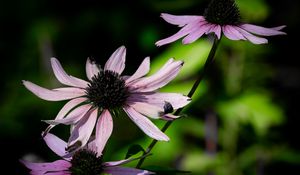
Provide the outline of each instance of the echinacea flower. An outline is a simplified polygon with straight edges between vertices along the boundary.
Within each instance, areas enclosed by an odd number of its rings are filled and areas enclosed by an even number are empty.
[[[20,160],[27,168],[31,170],[30,174],[33,175],[99,175],[103,174],[118,175],[144,175],[155,174],[145,170],[118,166],[127,163],[131,161],[136,160],[136,158],[128,159],[117,161],[107,162],[103,162],[101,154],[97,152],[102,150],[96,149],[95,141],[92,141],[87,144],[85,148],[80,149],[72,154],[67,154],[66,156],[65,148],[67,145],[67,143],[56,136],[50,133],[48,133],[44,138],[45,141],[49,148],[59,156],[63,159],[52,162],[42,163],[34,163],[24,160]]]
[[[89,81],[87,81],[68,75],[64,70],[59,62],[56,58],[51,58],[51,63],[55,76],[60,82],[69,87],[58,88],[50,90],[39,86],[28,81],[22,81],[26,88],[42,99],[50,101],[71,100],[67,102],[57,115],[55,119],[45,121],[51,125],[46,129],[46,133],[55,125],[60,124],[71,125],[71,135],[68,141],[67,150],[76,149],[85,145],[88,141],[93,131],[94,126],[96,125],[95,138],[96,136],[96,145],[100,151],[103,149],[104,145],[112,133],[113,127],[112,115],[116,109],[123,109],[128,115],[131,120],[146,134],[152,138],[163,141],[169,141],[168,136],[158,129],[147,117],[158,119],[172,120],[178,117],[168,113],[175,109],[181,108],[190,102],[190,98],[178,93],[164,93],[156,92],[156,90],[164,86],[176,77],[183,64],[183,61],[176,61],[172,58],[167,61],[163,67],[154,74],[147,77],[143,77],[149,72],[150,66],[150,61],[149,57],[145,58],[135,73],[131,76],[120,76],[125,67],[126,48],[121,45],[111,56],[102,70],[95,62],[88,59],[86,63],[86,73]]]
[[[246,24],[241,22],[240,17],[239,10],[234,0],[212,0],[205,11],[203,16],[194,16],[190,15],[178,16],[162,13],[161,17],[170,24],[177,25],[183,28],[179,32],[167,38],[157,41],[156,44],[157,46],[161,46],[175,41],[183,37],[182,44],[188,44],[193,42],[205,34],[213,33],[220,39],[223,32],[228,39],[235,40],[248,40],[252,43],[257,44],[264,44],[268,42],[268,40],[258,36],[265,36],[282,35],[287,34],[281,31],[285,26],[281,26],[272,28],[267,28],[250,24]]]

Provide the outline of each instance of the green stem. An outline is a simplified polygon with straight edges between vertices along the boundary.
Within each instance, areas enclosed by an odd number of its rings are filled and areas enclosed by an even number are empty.
[[[220,41],[214,36],[213,46],[212,47],[210,51],[207,59],[204,65],[203,69],[200,70],[199,75],[199,76],[193,85],[190,91],[187,96],[191,98],[194,94],[207,71],[211,64],[213,63],[215,54],[219,43]],[[156,145],[157,141],[158,140],[153,139],[152,141],[145,151],[143,155],[150,153],[154,146]],[[172,123],[172,121],[168,121],[163,127],[160,131],[165,132],[169,127]],[[146,157],[144,157],[140,159],[136,167],[136,168],[140,168],[144,161]],[[178,108],[174,113],[174,115],[179,115],[183,108]]]

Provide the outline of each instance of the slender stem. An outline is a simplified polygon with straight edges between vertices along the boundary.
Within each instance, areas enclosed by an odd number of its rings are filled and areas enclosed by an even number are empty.
[[[217,37],[214,36],[213,46],[212,47],[210,51],[206,61],[204,65],[203,69],[200,70],[199,75],[197,79],[193,85],[190,91],[187,96],[190,97],[192,97],[197,89],[199,85],[211,64],[213,63],[215,54],[219,43],[220,42]],[[150,153],[154,146],[156,145],[157,141],[158,140],[153,139],[152,141],[145,151],[145,152],[143,155]],[[172,121],[168,121],[163,127],[160,131],[165,132],[169,127],[172,123]],[[146,157],[144,157],[140,159],[136,167],[136,168],[140,168],[144,161]],[[179,115],[183,108],[178,108],[174,113],[174,115]]]

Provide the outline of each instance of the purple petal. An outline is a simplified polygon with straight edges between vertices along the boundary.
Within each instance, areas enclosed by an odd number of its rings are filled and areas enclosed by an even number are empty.
[[[68,112],[76,106],[83,102],[87,100],[86,98],[76,98],[69,101],[69,102],[65,104],[61,110],[60,110],[55,119],[55,120],[59,120],[64,118]],[[56,125],[50,125],[46,128],[45,133],[46,134]]]
[[[104,170],[104,172],[112,175],[147,175],[154,174],[154,173],[144,170],[137,169],[133,168],[117,167],[106,167]]]
[[[146,116],[151,118],[158,119],[164,114],[164,109],[160,107],[149,104],[147,103],[135,102],[129,105],[132,107],[138,112]]]
[[[214,24],[207,33],[215,33],[215,34],[218,38],[219,40],[221,37],[221,26],[216,24]]]
[[[198,28],[199,24],[200,21],[195,21],[191,23],[190,23],[185,26],[175,34],[167,38],[160,40],[155,43],[157,46],[161,46],[167,44],[168,44],[177,40],[185,36],[191,32]]]
[[[113,129],[113,121],[110,112],[107,110],[103,110],[98,120],[96,127],[96,138],[95,142],[97,150],[96,151],[99,157],[100,156],[102,155],[102,152],[108,140],[112,133]]]
[[[63,84],[76,87],[86,88],[88,83],[88,82],[85,81],[77,78],[72,77],[65,72],[60,63],[56,58],[51,58],[51,62],[52,68],[57,79]]]
[[[32,170],[32,172],[35,172],[30,174],[46,174],[47,172],[64,171],[68,170],[69,167],[71,167],[71,163],[67,161],[63,160],[59,160],[49,163],[34,163],[22,160],[19,161],[24,164],[28,169]]]
[[[62,119],[50,120],[44,120],[44,122],[45,122],[52,125],[56,125],[60,124],[71,125],[75,124],[81,120],[85,115],[92,107],[90,104],[88,104],[80,106],[69,113],[66,117]]]
[[[228,39],[235,40],[246,40],[246,39],[237,29],[236,30],[234,26],[228,25],[226,25],[222,27],[224,34]]]
[[[205,33],[209,31],[212,26],[213,28],[213,25],[212,24],[208,24],[205,20],[204,22],[200,23],[198,29],[192,32],[188,35],[182,40],[183,44],[188,44],[193,42],[199,38]]]
[[[191,102],[191,99],[188,97],[178,93],[165,93],[153,92],[149,92],[147,93],[135,93],[130,96],[128,100],[130,102],[142,102],[151,104],[163,108],[165,104],[165,102],[169,102],[175,110],[176,109],[177,109],[185,106]]]
[[[88,58],[86,64],[86,74],[89,80],[92,80],[92,77],[98,74],[99,73],[99,69],[96,63],[92,61]]]
[[[273,27],[270,29],[277,30],[281,30],[287,26],[285,25],[281,25],[283,26]]]
[[[129,86],[131,87],[129,87],[132,91],[141,92],[147,92],[156,90],[164,86],[176,77],[180,70],[183,64],[183,62],[182,61],[178,61],[172,62],[168,61],[161,69],[151,76],[143,78],[142,78]]]
[[[105,70],[110,70],[116,72],[120,74],[122,73],[125,67],[126,48],[123,46],[121,46],[114,52],[106,63],[104,69]]]
[[[85,146],[89,139],[91,135],[96,122],[98,110],[97,109],[89,112],[76,124],[74,129],[69,139],[68,144],[68,148],[75,146],[75,144],[79,143],[81,148],[82,147]]]
[[[203,16],[192,16],[188,15],[178,16],[165,13],[162,13],[161,16],[164,20],[171,24],[175,25],[179,25],[181,27],[187,24],[196,20],[205,20]]]
[[[78,97],[85,95],[85,94],[84,90],[76,88],[62,88],[51,90],[41,87],[31,82],[23,80],[23,82],[24,86],[34,94],[40,98],[49,101],[57,101],[66,100]]]
[[[254,44],[264,44],[268,43],[268,40],[267,39],[255,36],[241,28],[237,27],[234,28],[236,29],[246,38],[251,42]]]
[[[150,69],[150,57],[146,57],[140,65],[136,72],[131,76],[127,79],[126,80],[126,84],[139,78],[142,77],[148,73]]]
[[[142,130],[145,134],[154,139],[164,141],[169,141],[169,137],[166,135],[155,126],[150,120],[133,109],[134,108],[128,107],[124,107],[124,111],[128,114],[129,118]]]
[[[287,34],[286,33],[281,31],[275,30],[277,29],[281,30],[283,26],[276,27],[275,29],[273,28],[267,28],[263,27],[250,24],[243,24],[239,26],[241,28],[249,32],[257,35],[266,36],[283,35]]]

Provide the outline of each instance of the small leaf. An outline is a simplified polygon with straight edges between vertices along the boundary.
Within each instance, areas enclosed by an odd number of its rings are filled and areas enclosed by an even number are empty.
[[[128,150],[126,154],[125,160],[126,159],[132,156],[137,154],[137,153],[141,152],[145,153],[145,150],[140,146],[141,145],[135,144],[131,146]]]

